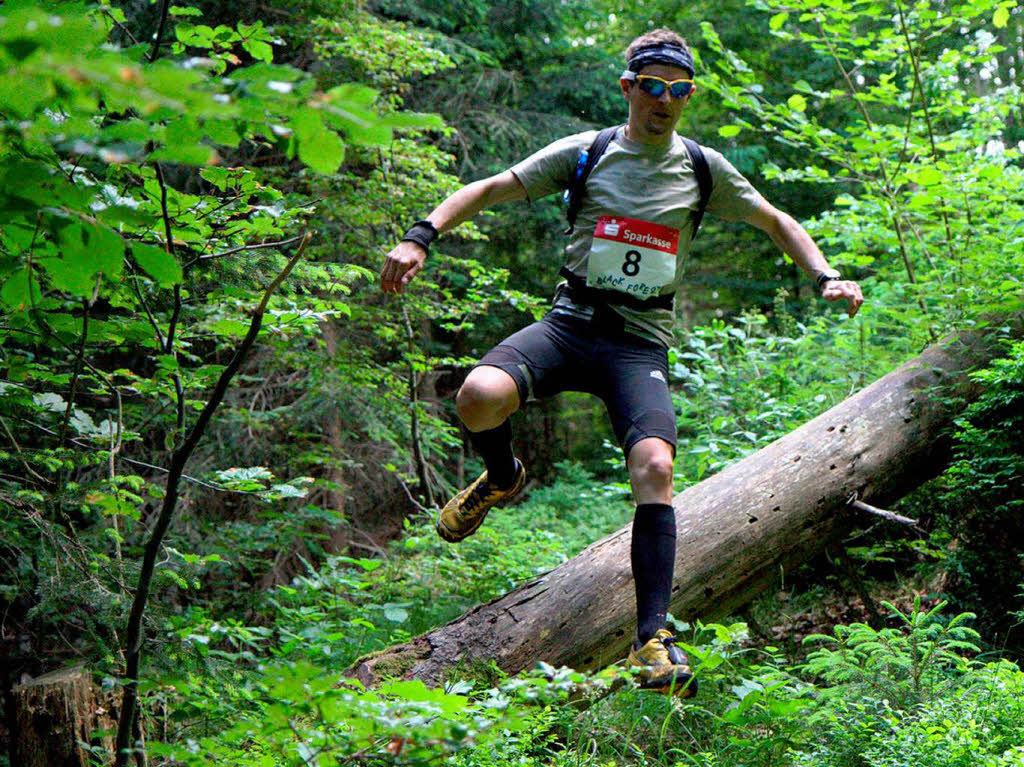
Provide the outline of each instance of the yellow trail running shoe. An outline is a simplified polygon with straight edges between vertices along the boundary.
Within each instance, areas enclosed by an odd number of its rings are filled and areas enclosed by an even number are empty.
[[[634,646],[629,653],[628,661],[631,666],[639,667],[640,687],[666,694],[674,692],[681,697],[688,698],[697,695],[697,681],[690,669],[686,655],[675,644],[675,637],[666,629],[661,629],[641,647]]]
[[[489,510],[496,505],[508,502],[521,490],[525,482],[525,470],[521,462],[516,458],[517,469],[514,481],[511,487],[503,490],[488,483],[486,470],[482,473],[478,479],[451,499],[444,507],[439,515],[436,527],[439,536],[450,543],[458,542],[473,534],[483,522]]]

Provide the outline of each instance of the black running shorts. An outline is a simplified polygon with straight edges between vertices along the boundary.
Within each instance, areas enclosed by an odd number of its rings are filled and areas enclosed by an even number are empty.
[[[657,437],[669,443],[675,451],[677,435],[674,410],[667,383],[667,349],[659,344],[619,330],[600,329],[588,320],[550,312],[545,317],[510,336],[486,353],[477,366],[486,365],[502,369],[516,381],[521,404],[569,390],[587,392],[600,397],[607,407],[615,434],[626,456],[637,441],[649,437]]]

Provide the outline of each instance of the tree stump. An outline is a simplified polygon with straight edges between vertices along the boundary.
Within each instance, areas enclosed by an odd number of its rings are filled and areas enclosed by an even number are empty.
[[[93,733],[101,727],[112,731],[113,721],[97,700],[90,675],[79,665],[51,672],[14,687],[12,691],[15,703],[15,730],[12,734],[14,764],[24,767],[89,767],[90,753],[87,747],[94,738]],[[110,736],[100,738],[100,746],[112,756],[113,746]]]

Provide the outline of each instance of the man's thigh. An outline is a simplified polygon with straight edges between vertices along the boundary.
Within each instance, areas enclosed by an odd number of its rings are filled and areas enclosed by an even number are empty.
[[[516,383],[521,404],[568,390],[588,391],[585,387],[589,378],[585,369],[590,365],[587,348],[588,340],[575,330],[572,326],[549,316],[518,331],[495,346],[484,355],[475,367],[490,366],[498,368],[509,374]]]
[[[668,383],[667,350],[659,345],[643,342],[634,345],[622,344],[603,355],[603,375],[606,379],[606,388],[601,395],[607,407],[614,431],[625,456],[638,441],[651,437],[657,437],[670,445],[674,455],[677,438],[676,418]]]

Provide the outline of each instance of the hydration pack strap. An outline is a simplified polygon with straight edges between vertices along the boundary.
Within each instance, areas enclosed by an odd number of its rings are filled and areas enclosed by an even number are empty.
[[[683,137],[682,140],[690,156],[699,187],[699,201],[697,210],[693,213],[693,225],[691,235],[691,240],[695,238],[711,195],[713,187],[713,182],[708,162],[699,144],[691,139]]]
[[[568,202],[567,216],[568,226],[564,234],[572,234],[585,192],[586,180],[611,141],[620,126],[614,126],[600,131],[594,139],[588,149],[581,151],[570,187],[565,191],[564,199]]]

